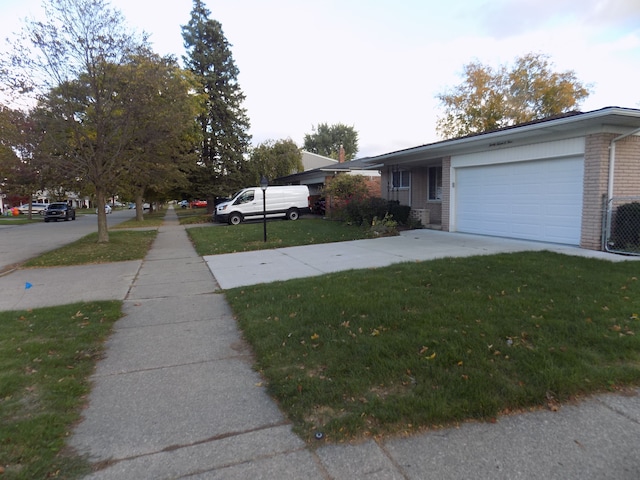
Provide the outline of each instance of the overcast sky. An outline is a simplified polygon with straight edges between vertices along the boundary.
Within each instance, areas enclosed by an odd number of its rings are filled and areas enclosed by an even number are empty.
[[[441,113],[436,95],[460,83],[463,65],[475,60],[495,68],[529,52],[548,54],[557,71],[573,70],[581,81],[590,85],[593,93],[582,105],[583,112],[610,106],[640,108],[640,0],[228,0],[205,0],[213,18],[221,23],[240,74],[238,80],[247,100],[244,105],[250,118],[253,143],[290,138],[302,147],[304,135],[320,123],[352,125],[359,134],[359,157],[371,156],[437,141],[435,122]],[[149,33],[156,53],[184,56],[181,27],[188,22],[193,0],[112,0],[110,4],[122,11],[131,28]],[[23,18],[42,15],[41,0],[0,0],[0,21],[2,37],[19,30]]]

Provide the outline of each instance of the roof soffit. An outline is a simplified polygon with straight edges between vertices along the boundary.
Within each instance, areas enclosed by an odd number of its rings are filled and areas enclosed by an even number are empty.
[[[424,164],[430,161],[437,161],[445,157],[481,151],[488,151],[495,148],[504,148],[535,143],[542,141],[576,137],[596,133],[610,133],[623,134],[640,127],[640,110],[609,107],[609,108],[558,119],[540,122],[472,136],[449,140],[372,157],[368,161],[390,165],[401,165]]]

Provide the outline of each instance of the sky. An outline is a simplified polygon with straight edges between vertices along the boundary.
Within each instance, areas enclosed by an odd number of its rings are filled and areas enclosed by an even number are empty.
[[[532,52],[548,55],[555,71],[573,70],[580,81],[590,86],[591,96],[579,107],[583,112],[611,106],[640,108],[640,0],[348,0],[205,0],[211,18],[220,22],[239,72],[238,81],[243,92],[254,145],[270,140],[292,139],[299,147],[319,123],[352,125],[359,137],[359,157],[373,156],[438,141],[435,122],[443,113],[436,96],[461,83],[463,66],[476,61],[493,68],[512,64],[516,58]],[[180,28],[188,23],[193,0],[111,0],[110,5],[121,11],[132,30],[148,32],[154,50],[161,55],[173,54],[180,60],[185,53]],[[42,17],[42,0],[0,0],[0,37],[19,31],[25,18]]]

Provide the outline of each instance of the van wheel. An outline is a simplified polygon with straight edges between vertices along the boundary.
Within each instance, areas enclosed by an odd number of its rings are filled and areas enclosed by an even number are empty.
[[[297,220],[299,217],[299,213],[297,209],[291,209],[287,211],[286,219],[294,221]]]
[[[241,223],[242,221],[242,217],[241,215],[237,213],[234,213],[229,216],[228,223],[231,225],[237,225]]]

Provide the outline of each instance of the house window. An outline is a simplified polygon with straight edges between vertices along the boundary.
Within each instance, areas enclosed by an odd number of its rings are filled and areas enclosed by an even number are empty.
[[[410,188],[410,172],[405,170],[399,171],[393,171],[392,182],[393,188],[397,189]]]
[[[428,173],[428,200],[442,200],[442,166],[437,167],[430,167]]]

